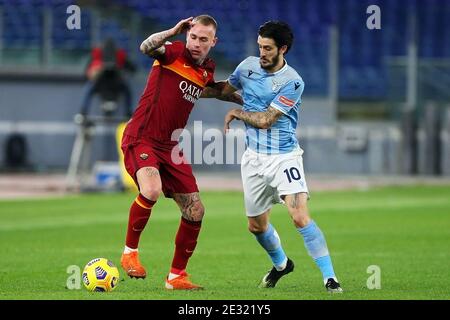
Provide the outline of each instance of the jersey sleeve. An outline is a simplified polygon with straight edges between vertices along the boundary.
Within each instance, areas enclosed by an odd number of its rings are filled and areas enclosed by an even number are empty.
[[[162,55],[157,57],[156,59],[163,65],[168,65],[174,62],[183,52],[185,47],[183,42],[179,41],[175,41],[173,42],[167,42],[164,44],[165,48],[165,53]]]
[[[246,60],[244,60],[238,65],[234,71],[229,77],[227,80],[228,83],[235,88],[239,90],[243,89],[242,88],[242,85],[240,80],[241,70],[242,72],[242,67]]]
[[[303,81],[297,80],[293,80],[284,85],[279,92],[272,101],[270,105],[271,106],[286,115],[288,114],[292,107],[301,102],[301,96],[304,89],[304,85]]]

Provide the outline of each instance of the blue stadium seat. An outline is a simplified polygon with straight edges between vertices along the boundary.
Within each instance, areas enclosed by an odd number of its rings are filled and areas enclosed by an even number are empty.
[[[390,56],[401,56],[406,54],[409,35],[409,12],[414,9],[417,14],[419,53],[424,58],[450,57],[450,0],[410,0],[406,1],[392,0],[301,0],[283,0],[273,1],[251,0],[240,1],[174,0],[150,0],[146,1],[134,0],[111,0],[116,4],[140,14],[144,18],[149,17],[163,27],[170,27],[183,17],[205,13],[213,15],[219,22],[218,36],[220,40],[215,50],[234,63],[238,63],[249,54],[257,54],[257,49],[252,53],[252,44],[256,41],[257,27],[269,19],[281,19],[292,25],[295,36],[295,42],[287,58],[290,64],[299,70],[307,83],[307,94],[325,94],[327,89],[328,39],[328,27],[336,22],[340,31],[339,55],[340,67],[340,96],[345,98],[360,97],[374,97],[384,98],[386,94],[386,67],[382,60]],[[90,25],[91,27],[90,9],[82,10],[82,30],[72,31],[59,27],[65,24],[67,6],[74,2],[70,0],[0,0],[0,5],[3,9],[3,47],[8,48],[22,48],[28,45],[37,46],[42,45],[43,20],[42,13],[44,7],[52,9],[53,24],[52,33],[53,47],[57,49],[89,49],[91,42]],[[100,38],[112,36],[120,45],[128,50],[132,50],[136,45],[132,43],[130,31],[113,19],[109,19],[101,25]],[[372,4],[380,5],[382,12],[382,30],[368,30],[365,26],[367,17],[366,8]],[[150,67],[151,59],[139,55],[140,63],[146,67]]]

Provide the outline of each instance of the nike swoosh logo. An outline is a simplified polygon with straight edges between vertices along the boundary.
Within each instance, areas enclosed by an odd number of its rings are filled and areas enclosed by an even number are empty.
[[[184,64],[183,63],[183,67],[186,68],[191,68],[191,66]]]

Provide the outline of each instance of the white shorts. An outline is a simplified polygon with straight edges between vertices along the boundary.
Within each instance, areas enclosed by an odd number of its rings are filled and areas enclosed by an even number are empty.
[[[308,193],[308,190],[304,174],[302,153],[303,155],[303,151],[299,146],[291,152],[284,154],[273,154],[273,155],[257,153],[249,148],[243,153],[241,164],[241,171],[244,193],[246,211],[247,217],[255,217],[262,214],[271,208],[274,203],[283,203],[282,196],[298,193]]]

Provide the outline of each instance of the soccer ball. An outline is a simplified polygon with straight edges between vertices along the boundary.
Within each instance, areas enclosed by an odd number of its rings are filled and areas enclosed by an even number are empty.
[[[117,268],[110,260],[103,258],[96,258],[87,263],[83,271],[82,275],[82,279],[84,284],[88,291],[108,292],[114,290],[118,283],[119,279],[119,272]]]

